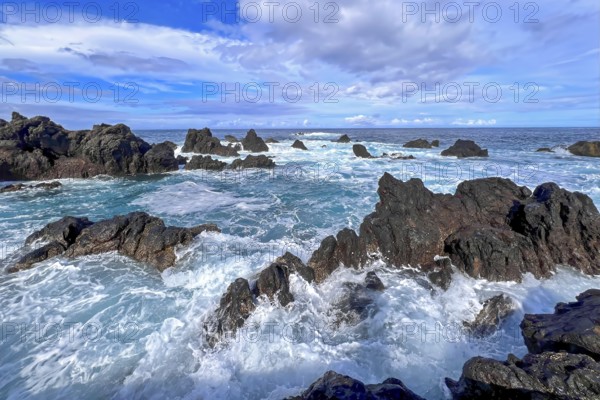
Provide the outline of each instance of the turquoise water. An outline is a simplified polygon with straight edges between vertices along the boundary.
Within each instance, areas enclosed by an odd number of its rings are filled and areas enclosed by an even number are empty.
[[[0,254],[3,268],[14,260],[26,236],[45,224],[69,214],[97,220],[137,210],[147,211],[173,225],[190,226],[211,222],[221,226],[222,234],[204,234],[189,247],[180,249],[178,265],[163,273],[112,253],[73,260],[55,259],[15,275],[0,274],[0,311],[3,323],[0,339],[0,398],[88,398],[277,399],[297,393],[330,368],[371,383],[393,376],[404,380],[410,388],[429,399],[445,399],[444,377],[458,378],[464,361],[477,354],[504,359],[509,351],[521,356],[525,350],[517,326],[524,312],[550,312],[557,301],[568,301],[587,288],[600,287],[600,280],[564,270],[543,283],[528,276],[523,284],[490,283],[459,276],[447,293],[433,294],[406,274],[373,265],[363,272],[339,271],[318,288],[294,278],[291,284],[296,301],[284,309],[263,301],[246,325],[261,333],[251,330],[214,351],[203,346],[202,325],[231,281],[238,277],[250,278],[288,249],[306,261],[324,237],[346,227],[357,229],[364,216],[374,210],[378,178],[386,171],[401,179],[420,178],[435,192],[452,192],[462,180],[492,176],[506,177],[531,188],[548,181],[588,194],[600,206],[600,161],[571,155],[559,148],[555,154],[535,153],[536,148],[568,145],[580,140],[600,139],[599,129],[544,129],[316,130],[297,137],[292,130],[258,131],[260,136],[281,139],[269,152],[279,166],[273,171],[216,172],[186,171],[131,178],[64,179],[61,190],[4,194],[0,199]],[[376,270],[388,288],[377,300],[377,312],[361,325],[333,328],[333,304],[340,295],[343,281],[360,281],[368,270]],[[487,340],[455,337],[453,324],[475,316],[483,300],[500,291],[509,292],[521,307],[498,336]],[[438,156],[458,138],[473,139],[490,152],[489,159],[460,160]],[[399,152],[417,157],[414,161],[354,158],[350,144],[330,143],[344,133],[362,142],[373,155]],[[173,141],[182,146],[186,131],[138,131],[148,142]],[[419,137],[442,140],[440,149],[425,150],[403,149],[400,144]],[[294,139],[302,139],[310,151],[305,152],[289,148]],[[242,138],[243,131],[214,131],[219,138],[230,133]]]

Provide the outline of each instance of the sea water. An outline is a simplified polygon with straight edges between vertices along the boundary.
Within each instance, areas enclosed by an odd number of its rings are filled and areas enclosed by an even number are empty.
[[[456,274],[448,292],[434,291],[409,268],[391,269],[376,263],[360,271],[340,269],[318,287],[292,275],[290,288],[296,300],[285,308],[262,299],[242,330],[213,349],[204,345],[203,328],[228,285],[239,276],[250,279],[287,250],[307,261],[322,239],[346,227],[356,229],[377,203],[377,181],[386,171],[403,180],[420,177],[431,191],[451,194],[463,180],[499,175],[531,188],[550,180],[567,189],[586,193],[600,206],[600,163],[598,159],[572,156],[563,147],[577,141],[600,139],[599,129],[555,128],[551,129],[394,129],[310,130],[299,136],[295,130],[259,130],[260,136],[281,141],[268,147],[278,166],[273,171],[211,172],[182,170],[165,174],[124,178],[63,179],[60,190],[44,191],[34,190],[4,194],[0,198],[0,265],[3,269],[19,256],[25,237],[46,224],[67,215],[86,216],[95,221],[134,211],[145,211],[179,227],[216,222],[223,233],[204,233],[189,246],[178,250],[177,265],[161,273],[151,267],[112,253],[69,260],[58,257],[16,274],[0,273],[0,398],[171,399],[278,399],[299,393],[330,368],[369,383],[378,383],[391,376],[401,379],[415,392],[431,400],[448,398],[444,377],[459,378],[463,363],[476,354],[502,360],[510,353],[521,356],[527,353],[518,326],[525,313],[551,312],[556,302],[571,301],[583,290],[600,286],[600,278],[588,277],[569,269],[560,269],[551,279],[539,281],[527,275],[522,283],[492,283]],[[344,282],[361,282],[368,271],[376,271],[387,289],[376,297],[370,317],[356,325],[338,324],[334,305],[343,293]],[[517,303],[517,312],[506,321],[498,333],[485,339],[471,337],[461,329],[462,321],[473,319],[487,298],[506,292]],[[457,160],[439,155],[458,138],[473,139],[490,152],[490,158]],[[351,145],[331,142],[344,133],[362,144],[375,156],[394,153],[415,156],[416,160],[357,159]],[[173,141],[182,147],[186,131],[136,131],[149,142]],[[438,149],[404,149],[401,144],[420,137],[442,141]],[[290,148],[295,139],[303,140],[309,152]],[[221,139],[226,133],[242,137],[245,131],[215,131]],[[535,153],[538,147],[555,147],[555,153]]]

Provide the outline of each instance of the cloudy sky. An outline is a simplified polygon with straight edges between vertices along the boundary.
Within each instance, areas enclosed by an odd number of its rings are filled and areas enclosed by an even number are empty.
[[[97,122],[124,122],[137,129],[202,127],[225,128],[409,127],[600,126],[600,1],[588,0],[474,2],[367,0],[322,1],[315,0],[275,1],[195,1],[191,0],[60,2],[2,2],[0,12],[0,118],[6,119],[15,110],[27,115],[47,115],[69,128],[86,128]]]

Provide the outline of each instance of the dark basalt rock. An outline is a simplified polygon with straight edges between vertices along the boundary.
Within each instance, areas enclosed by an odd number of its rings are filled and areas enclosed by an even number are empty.
[[[174,151],[176,150],[178,146],[173,142],[171,141],[166,141],[162,143],[168,146],[168,147]]]
[[[488,157],[488,149],[482,150],[474,141],[468,140],[460,140],[460,139],[455,142],[455,144],[441,153],[442,156],[455,156],[459,158],[474,157]]]
[[[264,142],[267,144],[275,144],[280,143],[279,141],[273,138],[269,138]]]
[[[600,362],[600,290],[589,290],[577,296],[577,302],[571,303],[561,303],[556,306],[554,314],[527,314],[521,324],[522,333],[528,349],[531,353],[540,353],[550,351],[556,352],[565,351],[571,353],[587,355]]]
[[[289,277],[291,273],[296,273],[308,282],[314,281],[314,272],[311,268],[304,265],[300,259],[288,252],[284,256],[280,257],[272,264],[260,273],[254,289],[254,293],[257,297],[261,295],[265,295],[270,299],[277,299],[283,307],[295,300],[289,289]]]
[[[360,158],[374,158],[368,151],[364,145],[356,144],[354,145],[353,146],[353,151],[356,156]]]
[[[227,142],[232,143],[238,143],[239,141],[235,136],[231,135],[225,135],[224,137]]]
[[[51,245],[45,246],[26,255],[11,268],[8,272],[14,272],[25,269],[32,268],[33,264],[61,254],[71,258],[81,256],[116,251],[137,261],[149,263],[161,271],[174,265],[176,260],[175,251],[176,246],[189,244],[196,236],[205,231],[219,231],[215,224],[202,225],[191,228],[167,227],[162,220],[142,212],[136,212],[93,223],[85,218],[66,217],[47,226],[31,235],[26,240],[27,245],[37,241],[48,241]]]
[[[399,153],[394,153],[390,154],[384,153],[382,154],[382,158],[387,158],[399,160],[412,160],[417,159],[412,155],[404,156],[403,154]]]
[[[521,360],[512,355],[504,362],[478,357],[471,359],[464,365],[462,375],[458,383],[448,378],[446,383],[452,393],[454,400],[499,400],[503,399],[520,400],[594,400],[600,398],[600,364],[590,357],[585,355],[546,352],[541,354],[528,354]]]
[[[366,288],[372,290],[376,291],[380,291],[380,292],[385,290],[385,286],[375,272],[371,271],[367,273],[365,280],[365,284]]]
[[[369,290],[365,285],[347,282],[344,285],[343,293],[337,302],[333,306],[333,312],[335,316],[335,325],[339,327],[341,324],[352,325],[356,325],[362,321],[366,320],[371,315],[376,312],[374,301],[372,294],[373,290]]]
[[[244,160],[240,159],[237,159],[232,162],[229,167],[231,169],[238,169],[261,168],[273,169],[276,165],[275,162],[270,158],[264,155],[254,156],[249,154]]]
[[[433,140],[431,143],[432,147],[436,147],[436,148],[440,146],[440,141],[438,140]]]
[[[178,155],[176,159],[178,163],[178,165],[186,165],[188,161],[188,158],[180,155]]]
[[[0,189],[0,193],[6,193],[26,190],[33,189],[43,189],[47,190],[56,189],[62,187],[61,183],[57,181],[47,183],[42,183],[34,185],[15,184],[7,185]]]
[[[400,380],[393,378],[386,379],[383,383],[367,385],[359,381],[348,376],[339,374],[333,371],[328,371],[305,391],[301,395],[287,398],[286,400],[393,400],[424,400],[408,389]]]
[[[593,157],[600,157],[600,141],[580,141],[569,147],[568,146],[568,150],[573,154],[578,156]]]
[[[225,169],[228,163],[213,159],[209,156],[193,156],[191,160],[185,165],[185,170],[200,170],[221,171]]]
[[[292,145],[291,147],[294,148],[302,150],[308,150],[302,141],[298,140],[296,140]]]
[[[244,150],[252,152],[268,152],[269,148],[266,144],[263,139],[259,137],[255,131],[252,129],[248,131],[246,137],[242,141],[242,145]]]
[[[146,165],[146,171],[149,173],[158,173],[178,170],[179,163],[174,155],[174,150],[168,142],[154,145],[144,156],[144,158]]]
[[[503,321],[515,311],[515,305],[510,297],[502,294],[484,301],[482,309],[476,317],[474,321],[467,322],[463,322],[463,324],[471,334],[477,337],[484,337],[494,334],[498,329]]]
[[[152,146],[133,134],[128,126],[121,124],[112,126],[104,124],[97,125],[90,131],[69,131],[45,117],[26,118],[14,112],[11,123],[5,123],[0,126],[0,180],[25,180],[67,178],[84,178],[104,174],[116,176],[144,173],[165,172],[178,169],[174,163],[173,151],[167,144]]]
[[[432,145],[434,144],[424,139],[418,139],[416,140],[410,141],[403,145],[404,148],[413,148],[426,149],[430,149],[435,146]],[[437,141],[439,147],[439,140],[438,142]]]
[[[490,178],[464,182],[459,185],[454,195],[434,194],[417,178],[403,183],[386,173],[380,180],[378,193],[380,197],[375,212],[365,218],[357,235],[344,230],[338,236],[325,238],[308,263],[314,270],[319,283],[341,264],[356,269],[375,257],[380,257],[390,265],[398,267],[405,265],[420,267],[427,272],[437,255],[448,256],[459,270],[473,277],[496,281],[521,280],[523,274],[529,272],[538,278],[547,277],[559,264],[571,266],[587,274],[600,274],[600,214],[589,197],[580,193],[571,193],[553,184],[541,184],[533,194],[527,188],[518,186],[506,179]]]
[[[188,130],[182,152],[187,153],[195,153],[224,156],[239,156],[239,153],[232,147],[222,145],[219,139],[213,136],[209,128],[205,128],[201,130],[191,129]]]
[[[218,307],[215,312],[214,320],[204,326],[209,345],[214,346],[223,335],[233,335],[237,330],[243,326],[246,320],[256,308],[254,303],[253,296],[249,283],[246,279],[238,278],[229,286],[226,292],[222,297]]]
[[[434,264],[429,264],[422,267],[427,272],[427,276],[431,283],[445,291],[450,287],[452,280],[452,276],[453,272],[450,258],[444,257],[435,259]]]
[[[333,142],[342,143],[350,143],[351,141],[350,137],[346,134],[342,134],[338,139],[333,141]]]
[[[551,148],[545,147],[541,147],[543,148],[539,148],[535,151],[538,152],[543,152],[554,153],[554,152]]]

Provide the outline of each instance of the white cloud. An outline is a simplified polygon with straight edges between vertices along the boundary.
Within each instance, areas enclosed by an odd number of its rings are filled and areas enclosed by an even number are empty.
[[[493,126],[497,123],[496,119],[491,119],[487,120],[481,119],[466,119],[459,118],[452,122],[452,125],[463,126]]]
[[[402,118],[403,119],[394,118],[391,122],[392,125],[397,125],[418,124],[430,124],[435,122],[436,121],[432,118],[417,118],[410,120]]]
[[[361,115],[355,115],[357,116],[350,117],[346,117],[345,120],[348,123],[355,125],[375,125],[377,122],[375,118],[369,116]]]

